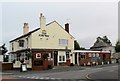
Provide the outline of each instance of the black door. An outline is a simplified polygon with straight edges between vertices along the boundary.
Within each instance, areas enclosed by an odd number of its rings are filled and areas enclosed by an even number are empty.
[[[57,66],[58,60],[58,51],[54,51],[54,66]]]
[[[105,60],[106,56],[107,55],[103,54],[103,60]]]
[[[77,64],[77,53],[75,53],[75,64]]]

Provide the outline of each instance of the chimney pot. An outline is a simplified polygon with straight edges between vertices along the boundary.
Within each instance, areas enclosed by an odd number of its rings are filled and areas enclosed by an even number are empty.
[[[42,30],[45,30],[46,26],[46,19],[42,14],[41,12],[40,14],[40,26]]]
[[[25,34],[29,32],[29,28],[28,23],[24,23],[23,30],[23,34]]]
[[[65,26],[65,32],[66,30],[69,34],[69,23],[66,23]]]

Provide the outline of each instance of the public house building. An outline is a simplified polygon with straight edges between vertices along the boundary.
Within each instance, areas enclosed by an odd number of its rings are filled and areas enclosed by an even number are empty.
[[[73,53],[74,47],[74,42],[75,38],[69,33],[69,23],[65,24],[65,30],[58,22],[54,21],[47,24],[46,23],[46,19],[41,13],[40,15],[40,27],[32,31],[29,31],[29,28],[28,23],[24,23],[23,30],[23,35],[20,36],[10,41],[10,52],[9,54],[13,57],[12,61],[13,63],[13,67],[16,68],[20,68],[20,65],[23,63],[27,64],[27,68],[30,68],[36,70],[40,70],[47,69],[53,66],[64,65],[70,65],[70,63],[74,63],[74,57]]]

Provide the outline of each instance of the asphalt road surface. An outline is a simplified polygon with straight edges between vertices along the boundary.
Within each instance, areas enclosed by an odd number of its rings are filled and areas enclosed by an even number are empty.
[[[11,77],[12,77],[16,79],[22,79],[22,81],[26,79],[32,79],[42,81],[47,81],[45,80],[50,81],[51,79],[51,81],[55,80],[53,81],[86,81],[86,77],[88,74],[90,78],[97,79],[118,79],[118,65],[116,64],[108,64],[110,65],[105,65],[94,67],[84,67],[84,68],[73,66],[75,67],[68,67],[60,69],[55,70],[41,71],[34,71],[22,72],[22,73],[18,71],[14,72],[16,71],[10,71],[11,74],[7,75]],[[3,76],[5,76],[4,73]],[[108,75],[110,76],[107,76]]]
[[[119,74],[120,70],[120,68],[119,70],[120,65],[116,65],[116,66],[107,67],[101,68],[102,70],[98,72],[92,73],[88,75],[89,78],[95,81],[104,81],[102,80],[106,81],[104,80],[115,81],[120,81],[120,72]]]

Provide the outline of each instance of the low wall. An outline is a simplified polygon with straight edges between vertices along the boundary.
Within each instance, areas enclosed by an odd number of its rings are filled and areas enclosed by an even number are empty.
[[[12,70],[13,68],[13,63],[9,63],[3,62],[4,63],[0,62],[0,69],[3,70]]]

